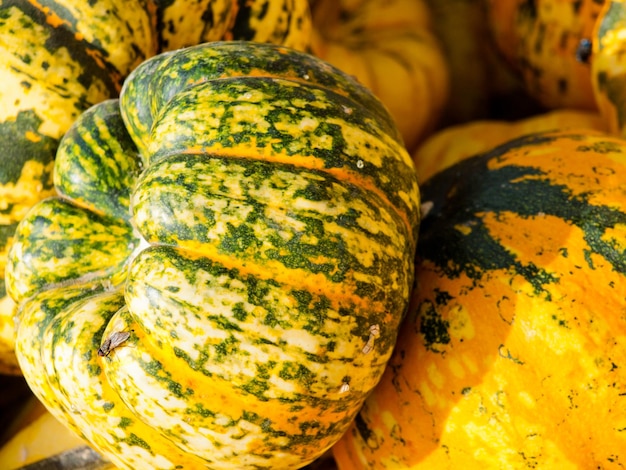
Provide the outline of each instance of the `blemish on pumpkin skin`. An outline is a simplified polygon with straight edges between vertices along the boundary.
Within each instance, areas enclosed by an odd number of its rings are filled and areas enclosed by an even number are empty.
[[[523,365],[526,363],[520,359],[519,358],[512,355],[510,349],[506,348],[504,344],[501,344],[498,349],[498,352],[499,356],[505,359],[511,360],[513,362],[518,365]]]
[[[449,313],[449,336],[460,341],[473,339],[475,335],[475,330],[469,313],[463,304],[458,304],[450,308]]]

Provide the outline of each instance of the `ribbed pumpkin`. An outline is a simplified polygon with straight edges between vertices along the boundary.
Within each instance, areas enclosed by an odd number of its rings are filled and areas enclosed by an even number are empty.
[[[626,409],[623,404],[626,388],[626,141],[596,131],[565,131],[527,136],[463,161],[435,175],[421,186],[424,211],[417,253],[416,284],[409,312],[401,327],[396,349],[380,384],[369,397],[351,429],[334,449],[340,469],[601,469],[622,468],[626,463]]]
[[[407,148],[412,149],[435,128],[448,98],[449,70],[443,50],[433,31],[431,11],[425,0],[316,0],[312,2],[311,12],[313,24],[312,49],[313,53],[344,71],[357,77],[360,82],[372,90],[388,108],[402,133]]]
[[[23,0],[0,3],[0,147],[4,150],[0,172],[0,271],[4,272],[7,251],[17,223],[34,203],[52,194],[53,159],[60,139],[80,113],[95,103],[118,96],[123,80],[135,66],[158,52],[222,38],[270,41],[300,49],[309,47],[311,23],[307,0],[266,1],[203,0],[198,2],[154,0],[101,0],[97,2],[69,0],[39,2]],[[5,292],[4,277],[0,275],[0,372],[19,373],[13,351],[13,304]]]
[[[605,0],[486,0],[489,22],[497,46],[525,82],[528,93],[549,109],[568,108],[587,110],[597,110],[592,84],[589,64],[580,55],[581,42],[587,40],[591,37]]]
[[[532,133],[570,129],[588,129],[602,131],[609,131],[603,116],[596,112],[559,109],[515,121],[491,120],[478,120],[447,127],[433,134],[420,145],[412,154],[420,182],[425,181],[434,174],[465,158],[487,151],[510,140]]]
[[[339,439],[380,377],[395,343],[398,325],[408,305],[419,219],[419,193],[411,159],[391,118],[380,102],[354,79],[313,56],[278,46],[238,42],[215,42],[157,56],[141,64],[126,81],[119,100],[109,100],[86,111],[62,140],[55,164],[55,184],[60,195],[36,204],[18,226],[7,269],[8,290],[20,306],[15,350],[27,382],[52,413],[82,435],[119,467],[136,469],[251,468],[294,469],[313,461]]]

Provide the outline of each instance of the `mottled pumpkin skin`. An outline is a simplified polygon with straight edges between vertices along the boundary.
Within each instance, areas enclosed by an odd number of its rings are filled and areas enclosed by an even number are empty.
[[[55,186],[61,196],[38,202],[18,226],[7,269],[8,291],[20,306],[15,349],[27,382],[52,413],[85,438],[119,467],[137,469],[251,468],[296,469],[314,460],[332,446],[348,427],[369,392],[380,379],[395,343],[398,326],[408,307],[419,218],[419,195],[413,164],[391,117],[380,102],[354,79],[315,57],[283,47],[233,41],[211,43],[153,57],[132,72],[118,100],[105,101],[84,113],[62,140],[55,162]],[[99,351],[105,342],[123,332],[124,341]]]
[[[569,108],[585,110],[595,110],[596,106],[592,84],[589,64],[576,58],[581,39],[590,39],[603,4],[605,0],[486,0],[489,22],[496,45],[522,77],[528,93],[548,109]]]
[[[448,99],[450,76],[444,52],[433,30],[430,8],[425,0],[317,0],[312,3],[311,13],[313,22],[312,53],[354,76],[377,95],[390,111],[401,131],[406,147],[411,150],[434,129]]]
[[[626,389],[626,197],[626,143],[618,138],[593,131],[564,131],[526,136],[481,155],[464,160],[429,179],[421,188],[424,208],[416,265],[416,286],[408,314],[401,327],[396,349],[384,376],[347,433],[334,450],[340,469],[450,469],[511,468],[608,469],[624,467],[626,412],[622,402]]]
[[[172,1],[154,0],[104,0],[88,2],[72,0],[50,1],[35,1],[21,0],[0,4],[0,138],[3,158],[0,167],[0,270],[4,273],[7,253],[16,225],[33,204],[53,194],[52,175],[54,156],[61,137],[80,114],[93,104],[118,96],[124,79],[138,64],[159,52],[208,41],[229,38],[284,44],[303,50],[309,46],[311,22],[307,0],[288,0],[273,2],[271,8],[265,6],[267,1],[236,2],[232,0]],[[0,276],[0,373],[19,373],[13,350],[13,326],[14,304],[6,294],[4,276]]]

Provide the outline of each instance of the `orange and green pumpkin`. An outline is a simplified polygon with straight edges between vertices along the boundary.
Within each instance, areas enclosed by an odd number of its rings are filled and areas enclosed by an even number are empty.
[[[581,57],[581,44],[591,38],[605,0],[486,0],[488,21],[497,47],[524,81],[527,92],[548,109],[567,108],[586,110],[593,110],[597,109],[592,83],[590,67],[586,57]]]
[[[2,152],[0,168],[0,271],[4,272],[7,253],[17,223],[34,203],[53,194],[52,172],[54,155],[60,139],[81,112],[96,103],[118,96],[124,78],[141,62],[159,52],[223,38],[274,42],[304,50],[310,45],[311,23],[307,0],[288,0],[273,2],[262,1],[204,0],[195,2],[155,0],[102,0],[97,2],[69,0],[24,0],[0,3],[0,145]],[[13,350],[13,323],[14,305],[5,290],[4,276],[0,276],[0,372],[19,373]]]
[[[37,203],[19,224],[7,268],[8,291],[18,304],[16,352],[27,382],[49,410],[120,467],[137,469],[250,468],[295,469],[318,458],[339,439],[382,374],[394,346],[398,326],[408,306],[419,221],[419,196],[413,164],[392,119],[380,101],[354,79],[313,56],[283,47],[234,41],[205,44],[153,57],[131,72],[118,100],[107,100],[84,113],[63,138],[55,162],[55,185],[60,195]]]
[[[526,136],[462,161],[433,176],[421,186],[423,214],[416,260],[416,287],[393,354],[384,375],[351,427],[333,451],[340,469],[591,469],[622,468],[626,463],[626,409],[623,405],[626,381],[626,141],[600,132],[571,130]]]

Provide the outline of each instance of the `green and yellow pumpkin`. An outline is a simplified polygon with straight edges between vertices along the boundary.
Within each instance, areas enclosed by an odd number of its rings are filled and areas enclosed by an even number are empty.
[[[340,438],[381,376],[394,345],[399,324],[408,306],[419,221],[419,194],[413,164],[393,120],[379,100],[353,78],[313,56],[284,47],[235,41],[204,44],[153,57],[135,69],[125,83],[119,100],[103,101],[83,114],[63,138],[55,162],[55,186],[60,195],[37,203],[19,224],[7,267],[8,291],[18,304],[16,352],[27,382],[49,410],[120,467],[136,469],[253,468],[292,469],[302,467],[324,453]]]
[[[416,284],[408,314],[401,327],[397,345],[383,377],[347,433],[333,450],[340,469],[599,469],[622,468],[626,463],[626,409],[623,405],[626,380],[626,141],[601,132],[570,130],[529,135],[460,162],[434,175],[421,186],[423,211],[416,265]]]
[[[97,2],[70,0],[23,0],[0,2],[0,141],[3,153],[0,169],[0,271],[4,272],[8,247],[18,222],[34,203],[53,194],[52,170],[54,156],[60,139],[81,112],[96,103],[118,96],[124,79],[138,64],[159,52],[223,38],[274,42],[303,50],[310,46],[311,20],[306,0],[265,1],[203,0],[198,2],[154,0],[102,0]],[[0,276],[0,373],[19,373],[13,350],[13,323],[14,305],[5,292],[4,276]]]

